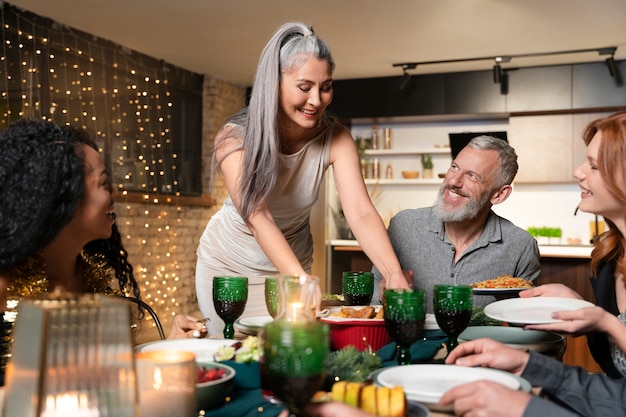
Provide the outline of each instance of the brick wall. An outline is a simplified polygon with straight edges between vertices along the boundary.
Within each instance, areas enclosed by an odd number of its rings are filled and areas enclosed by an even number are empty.
[[[123,196],[118,196],[116,211],[118,215],[117,219],[131,263],[135,269],[135,275],[141,286],[143,299],[157,312],[166,334],[170,331],[172,316],[181,313],[191,314],[201,318],[195,294],[195,276],[196,248],[201,234],[210,218],[220,206],[226,195],[223,183],[218,177],[212,195],[216,204],[210,207],[177,204],[175,198],[172,204],[150,201],[145,204],[125,201]],[[203,116],[202,182],[204,195],[208,193],[209,187],[211,151],[215,134],[226,119],[245,105],[245,88],[223,81],[214,79],[207,76],[204,81]],[[142,330],[137,339],[139,343],[157,339],[158,335],[150,320],[144,322]]]

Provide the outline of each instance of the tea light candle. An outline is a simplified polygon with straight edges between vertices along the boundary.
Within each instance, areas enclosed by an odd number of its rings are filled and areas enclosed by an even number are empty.
[[[196,376],[196,366],[194,353],[181,351],[150,351],[135,353],[137,379],[141,416],[151,417],[192,416],[196,410],[195,382]]]
[[[299,302],[295,302],[290,305],[291,317],[291,321],[297,321],[302,319],[303,315],[303,303]]]

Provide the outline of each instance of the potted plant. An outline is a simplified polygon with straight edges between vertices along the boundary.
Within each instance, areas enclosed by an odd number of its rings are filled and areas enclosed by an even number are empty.
[[[428,179],[434,178],[433,177],[433,163],[432,158],[430,154],[422,154],[421,156],[421,160],[423,171],[423,178]]]

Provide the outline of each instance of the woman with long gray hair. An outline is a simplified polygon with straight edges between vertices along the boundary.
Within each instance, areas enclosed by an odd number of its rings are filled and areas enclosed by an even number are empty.
[[[265,277],[279,275],[299,275],[311,272],[313,245],[309,221],[311,210],[318,197],[327,167],[333,166],[335,183],[346,218],[355,236],[366,254],[382,273],[387,287],[409,287],[387,236],[384,224],[370,199],[361,174],[359,158],[355,142],[349,131],[325,111],[333,96],[332,75],[335,64],[328,47],[307,25],[300,23],[286,23],[276,31],[263,50],[256,73],[249,105],[226,122],[216,136],[212,172],[221,171],[229,195],[223,206],[210,220],[201,238],[197,252],[196,287],[199,305],[205,317],[210,317],[209,334],[223,331],[223,323],[216,315],[212,300],[212,281],[214,276],[234,275],[245,276],[249,278],[249,295],[244,316],[266,315],[263,292]]]

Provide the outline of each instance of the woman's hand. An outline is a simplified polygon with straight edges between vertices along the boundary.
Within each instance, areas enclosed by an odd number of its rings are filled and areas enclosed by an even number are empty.
[[[525,290],[521,291],[519,294],[520,298],[542,297],[562,297],[566,298],[583,299],[580,295],[570,288],[562,284],[553,283],[542,285]]]
[[[531,398],[531,394],[518,390],[513,390],[498,383],[491,381],[483,380],[457,386],[444,393],[440,399],[439,404],[443,406],[452,405],[456,415],[467,417],[479,417],[483,416],[500,417],[521,417],[523,414]],[[454,352],[458,347],[453,350]]]
[[[166,339],[193,338],[203,338],[207,336],[207,328],[203,321],[196,318],[190,315],[179,314],[174,317],[172,328]]]
[[[610,324],[614,321],[618,321],[614,324],[619,324],[619,320],[614,316],[602,308],[597,306],[567,311],[556,311],[551,314],[552,319],[563,320],[558,322],[546,324],[525,325],[524,329],[528,329],[566,333],[573,336],[578,336],[592,332],[609,332]]]

